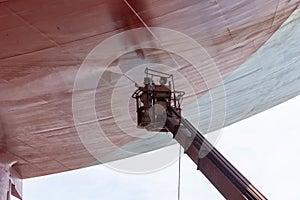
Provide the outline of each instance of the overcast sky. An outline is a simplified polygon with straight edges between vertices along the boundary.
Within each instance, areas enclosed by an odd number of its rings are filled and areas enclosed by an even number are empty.
[[[300,199],[299,187],[300,173],[300,158],[299,154],[300,150],[300,131],[299,127],[300,117],[300,96],[269,110],[250,118],[225,128],[216,146],[268,199],[280,200],[285,199]],[[24,200],[93,200],[104,199],[115,200],[119,199],[128,200],[170,200],[177,199],[178,162],[169,167],[156,173],[140,175],[125,174],[114,171],[104,166],[96,166],[70,172],[24,180]],[[196,168],[197,167],[184,155],[182,162],[181,200],[200,199],[224,199],[214,188]]]

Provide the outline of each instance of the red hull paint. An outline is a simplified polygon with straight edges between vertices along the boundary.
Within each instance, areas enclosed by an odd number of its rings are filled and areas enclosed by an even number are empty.
[[[89,52],[97,45],[105,39],[119,32],[143,25],[126,6],[123,1],[116,1],[120,6],[112,5],[109,0],[105,1],[89,0],[61,1],[45,0],[42,6],[38,0],[31,0],[27,1],[15,0],[0,3],[0,71],[0,121],[2,127],[0,141],[0,146],[7,151],[17,156],[16,168],[23,178],[28,178],[61,172],[84,167],[96,161],[83,146],[74,127],[72,112],[72,91],[75,75],[80,65]],[[194,39],[206,49],[213,59],[223,77],[229,74],[247,60],[249,56],[263,45],[266,41],[279,27],[298,5],[300,1],[273,1],[269,0],[255,1],[202,1],[190,0],[186,1],[176,0],[171,3],[167,0],[158,1],[152,0],[145,0],[143,5],[129,1],[146,23],[152,26],[169,28],[186,34]],[[115,123],[111,118],[110,98],[111,88],[100,84],[97,95],[98,100],[96,109],[100,123],[107,131],[107,137],[118,147],[126,144],[134,139],[116,127]],[[197,88],[206,88],[205,81],[192,71],[191,66],[186,66],[180,72],[188,77]],[[104,156],[117,149],[105,141],[100,146],[91,139],[91,145],[95,145],[95,151]],[[160,52],[158,58],[164,63],[169,63],[170,59]],[[119,77],[108,73],[111,83],[116,83]],[[126,60],[132,61],[136,58],[129,55]],[[125,18],[116,13],[124,12]],[[208,91],[198,90],[199,95]]]

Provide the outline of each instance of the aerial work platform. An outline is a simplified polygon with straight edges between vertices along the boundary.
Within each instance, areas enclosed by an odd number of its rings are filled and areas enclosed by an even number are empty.
[[[193,161],[197,166],[197,170],[200,170],[206,177],[225,198],[231,200],[266,200],[267,198],[262,195],[225,157],[192,125],[189,121],[181,116],[181,108],[180,106],[184,92],[175,90],[173,77],[171,74],[161,73],[157,71],[146,68],[145,72],[146,76],[144,79],[144,86],[139,87],[134,93],[132,97],[136,99],[138,127],[147,129],[149,131],[154,131],[171,132],[179,144],[183,147],[185,152]],[[159,77],[159,83],[157,84],[153,79]]]

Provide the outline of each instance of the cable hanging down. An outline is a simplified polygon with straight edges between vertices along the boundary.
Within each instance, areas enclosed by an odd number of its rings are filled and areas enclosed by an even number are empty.
[[[179,162],[178,169],[178,186],[177,191],[178,189],[178,196],[177,194],[178,200],[180,200],[180,196],[181,192],[180,194],[181,190],[180,192],[181,188],[181,154],[182,148],[180,144],[179,146],[179,160],[178,164]]]

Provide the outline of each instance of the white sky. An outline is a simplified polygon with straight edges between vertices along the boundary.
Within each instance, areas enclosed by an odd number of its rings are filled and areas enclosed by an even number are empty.
[[[288,199],[300,199],[299,187],[300,173],[300,156],[298,155],[300,151],[300,96],[269,110],[250,118],[225,128],[216,146],[223,154],[233,164],[269,199],[277,200]],[[24,200],[92,200],[105,199],[114,200],[118,199],[129,200],[162,200],[177,199],[178,162],[171,166],[156,173],[140,175],[133,175],[116,172],[101,165],[65,173],[24,180]],[[200,199],[211,199],[215,200],[223,198],[196,168],[195,164],[185,155],[182,161],[182,177],[181,200]]]

